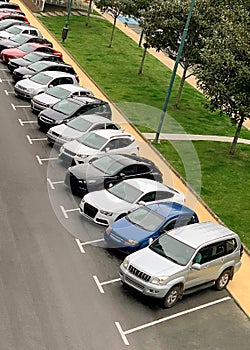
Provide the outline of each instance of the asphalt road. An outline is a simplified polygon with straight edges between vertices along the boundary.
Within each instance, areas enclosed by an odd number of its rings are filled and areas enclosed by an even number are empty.
[[[29,102],[16,98],[13,93],[11,78],[5,66],[0,64],[0,111],[1,117],[0,140],[0,224],[0,350],[78,350],[123,349],[142,350],[217,349],[222,350],[249,349],[250,324],[249,320],[226,291],[218,292],[210,289],[186,297],[173,308],[169,310],[161,309],[157,302],[143,297],[130,289],[123,289],[118,279],[118,269],[123,257],[103,248],[103,229],[83,219],[78,212],[79,199],[66,191],[62,182],[65,174],[65,169],[57,157],[57,152],[50,147],[44,139],[45,135],[37,128],[35,115],[30,111]]]

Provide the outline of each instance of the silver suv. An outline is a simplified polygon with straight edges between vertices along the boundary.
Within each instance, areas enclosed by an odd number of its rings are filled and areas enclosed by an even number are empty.
[[[221,225],[210,222],[204,222],[172,230],[160,237],[147,247],[126,257],[120,267],[120,275],[122,283],[129,285],[146,295],[162,299],[162,303],[163,307],[168,308],[174,306],[179,299],[185,294],[214,285],[217,290],[221,290],[225,288],[230,280],[241,265],[241,256],[243,251],[243,247],[238,235],[227,228]]]

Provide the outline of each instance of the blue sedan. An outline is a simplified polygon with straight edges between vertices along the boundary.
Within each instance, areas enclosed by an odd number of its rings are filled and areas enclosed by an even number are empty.
[[[104,238],[108,248],[115,248],[123,252],[128,254],[145,247],[149,244],[149,240],[158,238],[161,234],[174,228],[199,222],[198,218],[195,212],[183,205],[172,202],[163,202],[161,203],[148,205],[139,207],[139,208],[111,224],[106,230],[104,234]]]

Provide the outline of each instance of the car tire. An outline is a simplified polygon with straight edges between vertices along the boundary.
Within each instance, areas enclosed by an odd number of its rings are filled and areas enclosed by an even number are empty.
[[[215,282],[215,289],[219,291],[225,289],[228,283],[231,278],[231,273],[230,269],[227,269],[223,271],[219,277]]]
[[[162,306],[165,308],[170,308],[174,306],[176,304],[180,297],[180,290],[179,286],[173,286],[162,300]]]

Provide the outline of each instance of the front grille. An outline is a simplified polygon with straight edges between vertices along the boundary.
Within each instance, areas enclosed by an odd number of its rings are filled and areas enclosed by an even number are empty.
[[[77,154],[76,153],[66,149],[64,150],[65,154],[69,155],[73,157]]]
[[[126,276],[125,277],[125,282],[129,283],[128,284],[133,286],[137,289],[142,291],[144,288],[145,287],[135,281]]]
[[[53,131],[51,131],[51,134],[57,137],[58,137],[62,136],[57,133]]]
[[[36,100],[33,100],[33,103],[38,106],[44,107],[45,108],[49,107],[49,105],[45,103],[39,102],[41,101],[37,102]]]
[[[88,217],[93,218],[95,217],[98,211],[97,209],[88,203],[85,203],[84,206],[84,212]]]
[[[128,270],[129,270],[130,273],[143,280],[147,282],[150,280],[151,276],[143,272],[136,268],[132,265],[130,265]]]
[[[53,124],[53,119],[42,116],[38,117],[40,118],[40,120],[48,124]]]

